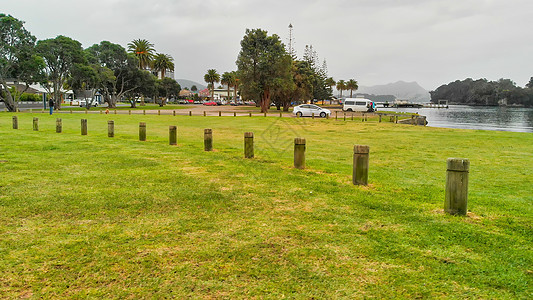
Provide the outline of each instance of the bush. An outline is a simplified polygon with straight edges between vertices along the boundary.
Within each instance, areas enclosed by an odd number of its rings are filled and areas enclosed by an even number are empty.
[[[37,102],[42,100],[41,96],[35,94],[23,93],[20,98],[20,101],[32,101]]]

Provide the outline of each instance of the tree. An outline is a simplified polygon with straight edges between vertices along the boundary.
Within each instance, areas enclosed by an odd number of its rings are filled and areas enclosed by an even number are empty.
[[[128,51],[136,56],[138,60],[138,65],[139,69],[144,70],[151,66],[151,62],[155,55],[154,54],[155,50],[150,42],[144,39],[137,39],[128,44]]]
[[[158,82],[159,94],[164,96],[164,98],[158,103],[161,107],[165,105],[167,100],[173,97],[178,97],[180,92],[181,88],[177,81],[171,78],[165,77],[165,78],[158,80]]]
[[[215,99],[214,98],[214,94],[215,82],[219,82],[220,80],[220,76],[215,69],[209,69],[205,75],[204,76],[204,80],[210,85],[211,91],[211,100]]]
[[[193,92],[196,92],[198,90],[196,85],[192,85],[191,87],[191,91]]]
[[[106,68],[112,71],[114,75],[101,85],[105,100],[110,108],[115,108],[117,103],[124,95],[132,93],[142,85],[142,81],[140,79],[144,78],[143,72],[150,72],[137,68],[138,62],[136,57],[132,54],[128,54],[122,46],[105,41],[103,41],[99,44],[95,44],[86,50],[90,62],[97,65],[102,68]]]
[[[0,98],[3,93],[3,99],[7,109],[11,111],[17,111],[17,97],[12,94],[7,84],[7,79],[9,78],[17,80],[26,84],[26,89],[31,84],[42,80],[44,66],[44,62],[42,58],[35,54],[35,44],[36,38],[29,33],[24,27],[23,22],[11,16],[0,13]],[[18,97],[23,93],[17,93]]]
[[[269,108],[272,95],[287,82],[291,80],[291,59],[280,39],[277,35],[268,36],[266,31],[259,29],[247,29],[246,33],[241,42],[241,49],[237,61],[238,70],[240,77],[241,94],[246,98],[260,101],[261,112],[267,112]]]
[[[337,83],[336,87],[339,92],[340,92],[340,97],[338,98],[342,98],[342,91],[345,90],[346,90],[346,82],[343,80],[338,80]]]
[[[533,77],[531,77],[529,81],[526,85],[526,88],[533,89]]]
[[[161,79],[164,79],[166,70],[174,71],[174,67],[173,59],[170,55],[166,54],[158,53],[155,57],[152,62],[152,66],[153,70],[157,72],[161,72]]]
[[[358,82],[353,79],[351,79],[346,82],[346,89],[349,90],[350,90],[350,98],[352,98],[353,92],[353,91],[358,89]]]
[[[61,35],[52,39],[42,40],[37,42],[36,50],[38,54],[42,56],[45,60],[48,80],[45,85],[49,90],[53,90],[52,94],[55,104],[55,109],[61,109],[61,90],[66,83],[75,64],[80,63],[85,65],[86,62],[81,43],[68,37],[62,36]]]
[[[227,86],[228,101],[230,98],[230,87],[234,87],[236,82],[235,72],[224,72],[222,75],[221,79],[221,83]]]

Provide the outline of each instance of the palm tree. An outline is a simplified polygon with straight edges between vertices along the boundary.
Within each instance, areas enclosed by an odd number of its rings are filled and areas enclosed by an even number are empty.
[[[352,93],[353,91],[358,89],[358,82],[353,79],[350,79],[346,84],[346,89],[349,90],[350,90],[350,98],[352,98]]]
[[[240,83],[240,79],[237,71],[234,71],[232,72],[235,78],[234,87],[234,100],[237,101],[237,91]]]
[[[342,98],[342,91],[345,90],[346,90],[346,82],[343,80],[338,80],[336,86],[337,90],[341,91],[340,92],[340,98]]]
[[[233,87],[235,84],[236,78],[234,72],[226,72],[222,74],[220,82],[225,85],[227,85],[228,101],[230,98],[230,87]]]
[[[161,79],[164,79],[166,70],[174,71],[174,66],[173,59],[170,55],[166,54],[158,53],[155,57],[152,62],[152,66],[153,70],[157,72],[160,71],[161,73]]]
[[[214,97],[214,92],[215,82],[219,82],[220,80],[220,76],[215,69],[209,69],[205,75],[204,76],[204,80],[211,85],[211,98],[213,101]]]
[[[143,70],[149,67],[152,60],[154,56],[155,49],[152,47],[155,46],[148,41],[143,39],[137,39],[128,44],[128,48],[129,52],[133,54],[138,58],[139,62],[139,68]]]

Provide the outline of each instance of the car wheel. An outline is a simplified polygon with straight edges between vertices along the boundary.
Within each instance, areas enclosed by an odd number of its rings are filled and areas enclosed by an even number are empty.
[[[352,112],[352,109],[350,108],[346,110],[349,112]]]
[[[321,118],[325,118],[326,117],[326,113],[325,112],[321,112],[320,115]]]
[[[302,112],[297,112],[296,115],[298,117],[302,117],[303,116]]]

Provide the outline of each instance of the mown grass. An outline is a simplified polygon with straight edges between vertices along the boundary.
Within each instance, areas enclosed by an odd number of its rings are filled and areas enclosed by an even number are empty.
[[[532,230],[533,174],[533,134],[523,133],[442,129],[372,122],[264,117],[205,117],[141,115],[18,114],[20,130],[11,129],[11,114],[0,113],[0,172],[0,294],[4,297],[80,298],[84,297],[123,298],[127,297],[264,298],[531,298],[533,278]],[[442,214],[446,161],[450,157],[470,158],[469,216],[458,217]],[[370,145],[370,186],[364,187],[351,186],[353,144]],[[307,170],[292,169],[292,139],[297,136],[307,138]],[[256,159],[243,159],[243,132],[254,131]],[[215,152],[203,152],[203,128],[213,128]],[[168,146],[168,125],[178,125],[178,146]],[[138,122],[147,122],[148,142],[138,142]],[[80,118],[88,118],[89,135],[80,136]],[[115,120],[115,138],[107,138],[107,120]],[[55,117],[63,118],[63,133],[55,134]],[[32,131],[32,116],[39,116],[40,132]]]

